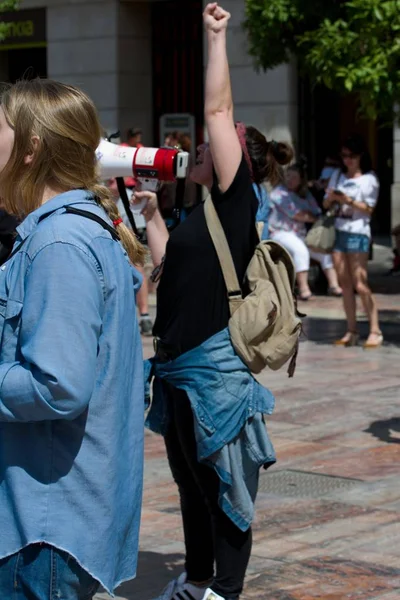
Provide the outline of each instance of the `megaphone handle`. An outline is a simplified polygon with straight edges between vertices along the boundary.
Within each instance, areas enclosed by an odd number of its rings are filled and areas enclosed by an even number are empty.
[[[129,199],[127,194],[125,185],[123,177],[116,177],[116,180],[119,194],[125,210],[127,216],[133,231],[137,238],[139,238],[139,234],[136,225],[135,221],[130,205]]]

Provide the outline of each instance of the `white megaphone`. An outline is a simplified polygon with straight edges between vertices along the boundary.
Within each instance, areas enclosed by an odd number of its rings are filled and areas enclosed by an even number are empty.
[[[141,188],[156,191],[161,181],[171,182],[187,177],[189,158],[189,153],[171,148],[134,148],[127,146],[117,145],[102,139],[96,153],[100,169],[100,178],[107,179],[118,177],[133,177],[141,183]]]

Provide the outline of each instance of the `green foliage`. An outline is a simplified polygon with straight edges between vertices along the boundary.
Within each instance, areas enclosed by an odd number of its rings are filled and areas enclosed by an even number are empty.
[[[362,114],[373,119],[378,115],[385,118],[394,118],[394,107],[400,106],[400,0],[246,0],[246,18],[245,25],[249,38],[251,55],[255,58],[256,66],[265,70],[272,68],[287,61],[291,55],[295,55],[301,72],[308,75],[317,83],[323,83],[329,88],[342,93],[355,93],[359,94]]]
[[[19,0],[0,0],[0,41],[4,40],[7,36],[8,26],[7,24],[1,21],[1,13],[12,11],[17,9],[19,4]]]

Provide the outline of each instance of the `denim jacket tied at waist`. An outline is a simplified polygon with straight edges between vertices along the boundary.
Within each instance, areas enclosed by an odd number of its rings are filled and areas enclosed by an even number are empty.
[[[214,468],[220,478],[220,506],[232,521],[244,532],[248,529],[253,519],[259,471],[261,466],[269,466],[277,460],[264,423],[263,414],[272,414],[274,406],[274,398],[271,392],[258,383],[235,352],[230,339],[229,330],[225,329],[194,349],[167,363],[160,363],[155,359],[146,362],[147,380],[154,374],[152,404],[145,424],[153,431],[165,435],[168,425],[168,407],[162,384],[162,379],[187,393],[194,416],[195,434],[199,461],[208,464]]]

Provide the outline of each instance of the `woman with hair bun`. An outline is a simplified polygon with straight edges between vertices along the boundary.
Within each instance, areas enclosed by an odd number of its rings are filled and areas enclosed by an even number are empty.
[[[257,382],[233,349],[228,329],[230,315],[227,290],[217,255],[207,228],[204,209],[203,204],[193,210],[189,217],[173,231],[167,244],[167,235],[157,215],[148,223],[149,243],[161,260],[161,240],[167,246],[158,290],[157,313],[154,329],[156,340],[156,355],[153,361],[153,401],[149,416],[149,427],[164,434],[170,468],[179,489],[186,550],[185,573],[169,584],[159,598],[163,600],[237,600],[241,594],[252,545],[251,528],[260,467],[272,464],[276,459],[261,415],[272,413],[274,402],[271,393]],[[287,143],[270,141],[256,129],[234,121],[232,97],[226,48],[226,31],[230,14],[213,2],[204,10],[204,20],[208,41],[208,62],[206,78],[205,117],[210,143],[199,146],[197,161],[191,172],[191,180],[208,188],[229,244],[239,281],[243,282],[246,270],[259,240],[256,229],[257,198],[253,185],[268,181],[276,185],[281,175],[281,165],[289,164],[294,154]]]
[[[269,223],[271,238],[280,243],[287,249],[292,256],[295,266],[300,300],[306,301],[313,297],[308,282],[308,277],[311,258],[319,262],[328,281],[328,294],[340,297],[342,293],[334,266],[332,256],[311,251],[307,247],[304,241],[307,233],[306,224],[315,222],[321,211],[316,201],[308,188],[307,167],[307,160],[302,157],[288,168],[286,174],[286,182],[278,185],[270,194],[271,206],[271,212]]]
[[[110,593],[123,581],[135,577],[142,492],[143,450],[143,370],[141,345],[135,307],[135,295],[140,286],[140,277],[133,265],[143,261],[144,249],[124,225],[109,191],[99,183],[96,155],[102,132],[93,102],[79,89],[54,81],[38,79],[18,82],[2,93],[0,111],[0,194],[5,211],[22,219],[13,251],[0,273],[0,598],[20,600],[91,600],[101,583]]]

